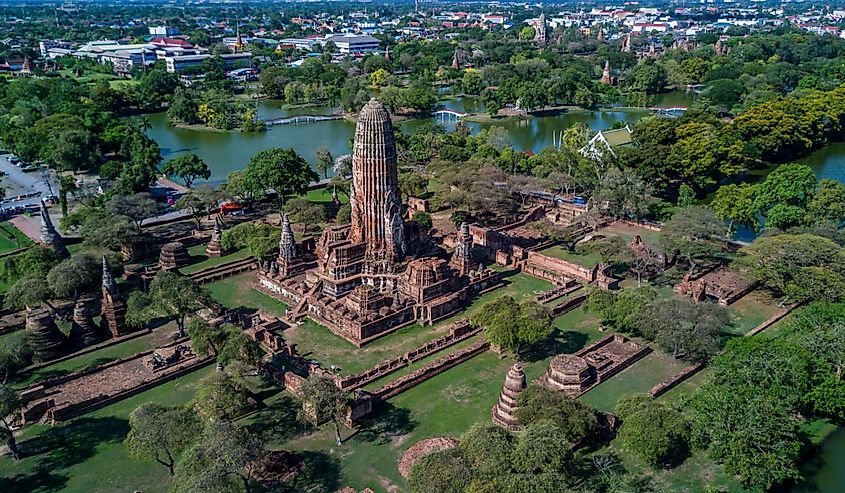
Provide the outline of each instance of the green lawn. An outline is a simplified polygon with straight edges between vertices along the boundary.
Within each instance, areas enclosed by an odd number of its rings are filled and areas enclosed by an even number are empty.
[[[190,264],[180,269],[183,274],[191,274],[199,271],[203,269],[219,265],[236,260],[239,260],[247,257],[251,254],[247,248],[218,257],[210,257],[206,255],[206,244],[200,244],[187,249],[190,257]]]
[[[248,310],[262,309],[272,315],[279,317],[283,316],[285,311],[288,307],[283,303],[254,289],[251,284],[255,279],[255,273],[249,272],[239,275],[204,285],[215,300],[230,309],[238,308]]]
[[[199,380],[213,371],[213,367],[207,367],[99,410],[53,427],[39,425],[28,427],[19,441],[22,451],[28,456],[18,463],[7,457],[0,457],[0,491],[37,493],[59,491],[74,493],[118,492],[143,491],[147,493],[166,493],[170,481],[166,468],[152,461],[135,461],[129,457],[122,442],[128,430],[128,414],[139,405],[148,402],[170,405],[184,404],[189,401]]]
[[[8,222],[2,222],[0,225],[0,253],[8,252],[27,247],[33,243],[30,239],[19,230],[15,226]]]
[[[780,309],[777,305],[777,300],[772,299],[767,293],[760,291],[755,291],[745,296],[733,304],[728,308],[730,313],[733,324],[732,333],[742,336],[777,313]]]
[[[541,253],[548,256],[572,262],[580,266],[587,268],[592,268],[600,262],[600,257],[597,253],[593,252],[581,255],[567,250],[559,245],[557,245],[541,250]]]

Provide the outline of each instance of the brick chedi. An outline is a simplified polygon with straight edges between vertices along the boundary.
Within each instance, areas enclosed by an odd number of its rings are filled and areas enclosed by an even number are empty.
[[[118,337],[126,334],[132,331],[125,323],[126,308],[126,303],[120,294],[117,284],[111,274],[106,258],[103,256],[102,293],[102,302],[101,325],[104,331],[108,331],[112,337]]]
[[[65,245],[61,237],[55,229],[49,214],[46,204],[42,201],[40,205],[40,217],[41,221],[40,234],[40,239],[42,244],[54,250],[62,259],[70,257],[70,254]]]
[[[176,270],[180,267],[188,265],[189,261],[189,255],[183,243],[177,241],[173,241],[162,246],[159,258],[159,267],[163,270]]]
[[[522,427],[515,415],[518,397],[526,387],[526,378],[522,366],[516,362],[508,372],[499,398],[492,410],[492,419],[494,423],[512,431],[519,431]]]
[[[304,273],[307,269],[315,267],[313,253],[301,250],[296,242],[294,233],[292,229],[288,215],[284,214],[282,218],[282,225],[279,246],[279,255],[275,262],[275,266],[278,270],[278,274],[282,277],[293,277]]]
[[[206,249],[206,254],[210,257],[219,257],[224,255],[224,250],[221,243],[223,231],[222,230],[222,225],[219,219],[215,218],[215,225],[210,239]]]
[[[42,363],[59,358],[70,352],[70,345],[68,339],[59,329],[54,320],[52,312],[48,309],[39,307],[28,311],[26,315],[26,325],[27,337],[33,351],[33,363]]]
[[[100,330],[94,322],[93,317],[96,311],[96,299],[90,296],[86,296],[79,299],[74,306],[72,322],[70,333],[70,340],[75,348],[83,348],[97,343],[102,339]]]

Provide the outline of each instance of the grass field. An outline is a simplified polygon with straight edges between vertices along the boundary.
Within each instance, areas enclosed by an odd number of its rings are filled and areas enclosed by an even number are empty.
[[[206,253],[206,244],[200,244],[187,249],[190,257],[190,264],[180,269],[180,273],[191,274],[199,271],[203,269],[219,265],[236,260],[239,260],[247,257],[251,254],[247,248],[218,257],[209,257]]]
[[[30,239],[19,230],[15,226],[8,222],[2,222],[0,225],[0,253],[8,252],[27,247],[33,243]]]

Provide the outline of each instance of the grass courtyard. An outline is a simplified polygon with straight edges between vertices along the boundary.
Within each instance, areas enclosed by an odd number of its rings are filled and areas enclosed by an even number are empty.
[[[180,269],[183,274],[192,274],[201,270],[248,257],[250,253],[248,249],[242,249],[238,251],[229,253],[219,257],[209,257],[206,253],[206,244],[201,244],[187,248],[190,259],[190,264]]]

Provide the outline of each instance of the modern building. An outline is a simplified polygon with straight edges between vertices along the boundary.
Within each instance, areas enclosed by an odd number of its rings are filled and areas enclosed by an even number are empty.
[[[334,43],[341,54],[351,54],[370,53],[379,51],[379,45],[380,41],[378,39],[368,35],[343,34],[345,35],[330,35],[322,39],[320,42],[323,46],[330,42]]]
[[[252,53],[249,52],[245,53],[237,53],[217,55],[206,54],[179,56],[167,56],[164,58],[167,72],[178,73],[192,67],[200,65],[213,56],[218,56],[223,60],[226,70],[231,70],[240,64],[249,64],[252,60]]]
[[[148,26],[149,34],[153,36],[161,36],[168,37],[175,36],[180,34],[180,30],[176,27],[164,26]]]

